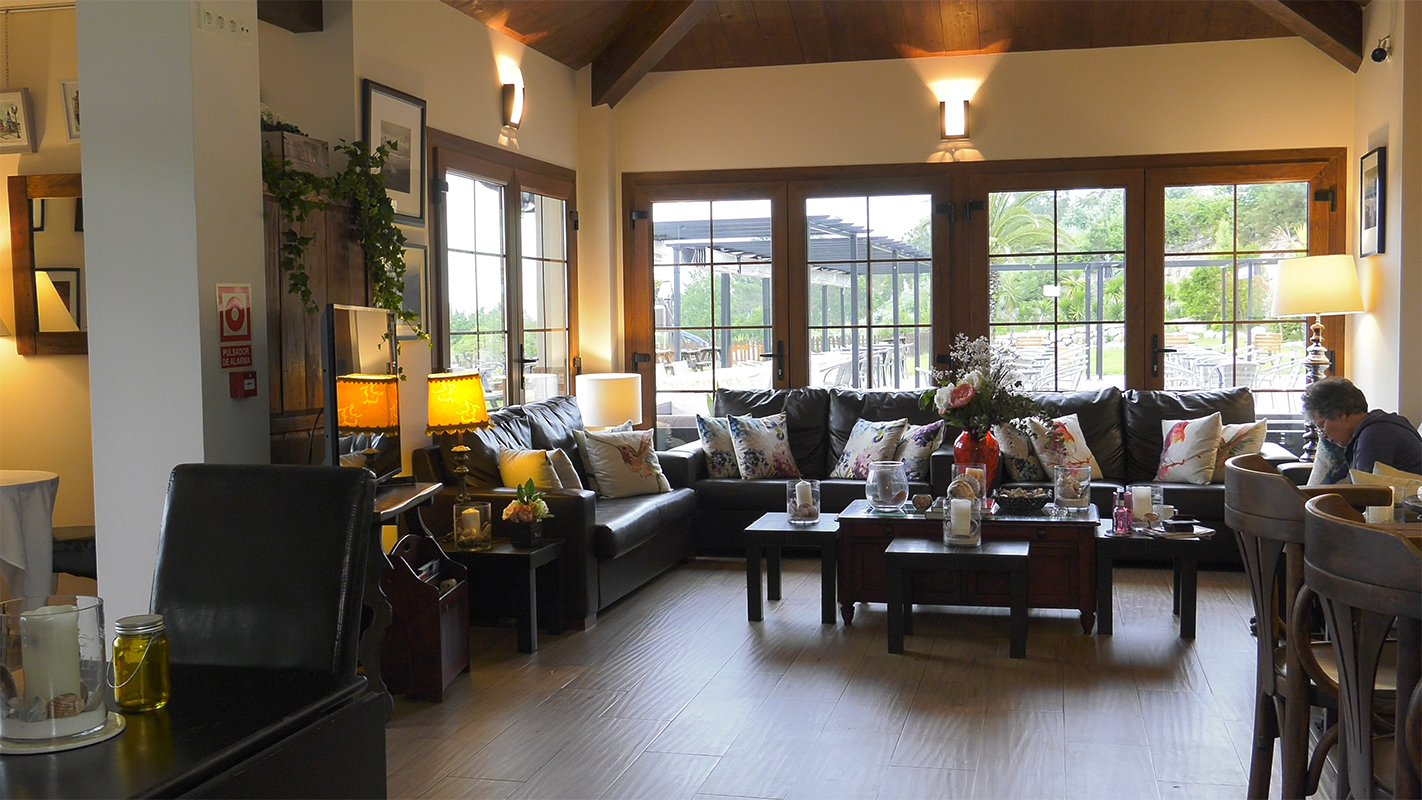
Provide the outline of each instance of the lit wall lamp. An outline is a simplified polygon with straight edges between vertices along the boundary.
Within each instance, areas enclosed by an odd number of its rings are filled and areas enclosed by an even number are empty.
[[[522,85],[510,83],[504,83],[502,89],[503,122],[508,128],[516,129],[520,126],[524,113],[525,91]]]
[[[941,136],[942,140],[964,140],[969,138],[968,123],[969,100],[963,100],[960,107],[956,101],[944,101],[940,103]]]

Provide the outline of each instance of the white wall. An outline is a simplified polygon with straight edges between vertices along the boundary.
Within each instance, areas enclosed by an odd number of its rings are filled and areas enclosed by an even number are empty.
[[[41,469],[57,473],[61,480],[53,519],[56,526],[93,525],[93,475],[90,442],[90,406],[87,356],[19,356],[13,336],[0,338],[0,469]],[[40,141],[37,153],[0,155],[0,180],[12,175],[75,173],[81,170],[81,144],[68,140],[59,84],[78,76],[73,8],[8,14],[10,52],[2,52],[8,43],[0,40],[0,59],[9,58],[11,86],[29,88]],[[8,331],[14,331],[14,311],[8,203],[0,208],[0,247],[0,321]]]
[[[1380,64],[1365,58],[1356,80],[1354,159],[1379,146],[1387,147],[1385,253],[1358,260],[1367,313],[1350,318],[1351,373],[1373,406],[1397,410],[1414,422],[1422,420],[1422,316],[1417,313],[1422,306],[1422,171],[1422,123],[1417,116],[1422,97],[1422,5],[1383,0],[1364,9],[1364,48],[1370,50],[1382,36],[1391,35],[1392,58]],[[1350,199],[1350,252],[1358,254],[1358,190],[1354,187]]]

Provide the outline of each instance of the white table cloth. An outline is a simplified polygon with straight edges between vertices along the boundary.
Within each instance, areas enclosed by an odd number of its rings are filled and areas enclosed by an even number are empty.
[[[59,480],[56,473],[34,470],[0,470],[0,572],[8,583],[12,597],[47,596],[52,592],[53,513]]]

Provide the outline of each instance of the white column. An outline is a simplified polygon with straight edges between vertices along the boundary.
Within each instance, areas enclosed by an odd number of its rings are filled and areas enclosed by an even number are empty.
[[[266,373],[265,296],[258,118],[258,62],[255,3],[250,0],[204,0],[200,9],[237,21],[251,32],[234,37],[199,28],[198,2],[78,0],[77,9],[78,66],[84,89],[83,171],[89,304],[90,377],[99,579],[109,619],[147,611],[168,474],[176,464],[187,462],[265,463],[269,457]],[[219,368],[215,287],[218,282],[252,284],[254,367],[260,396],[241,400],[229,399],[227,374]]]

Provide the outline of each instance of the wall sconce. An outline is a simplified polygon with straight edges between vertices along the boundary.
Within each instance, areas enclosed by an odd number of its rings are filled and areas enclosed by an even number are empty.
[[[969,100],[963,100],[960,109],[956,101],[944,101],[940,103],[941,136],[942,140],[964,140],[969,138],[968,127],[968,118]]]
[[[504,83],[502,87],[503,124],[508,128],[516,129],[520,126],[524,111],[525,92],[523,86],[511,83]]]

